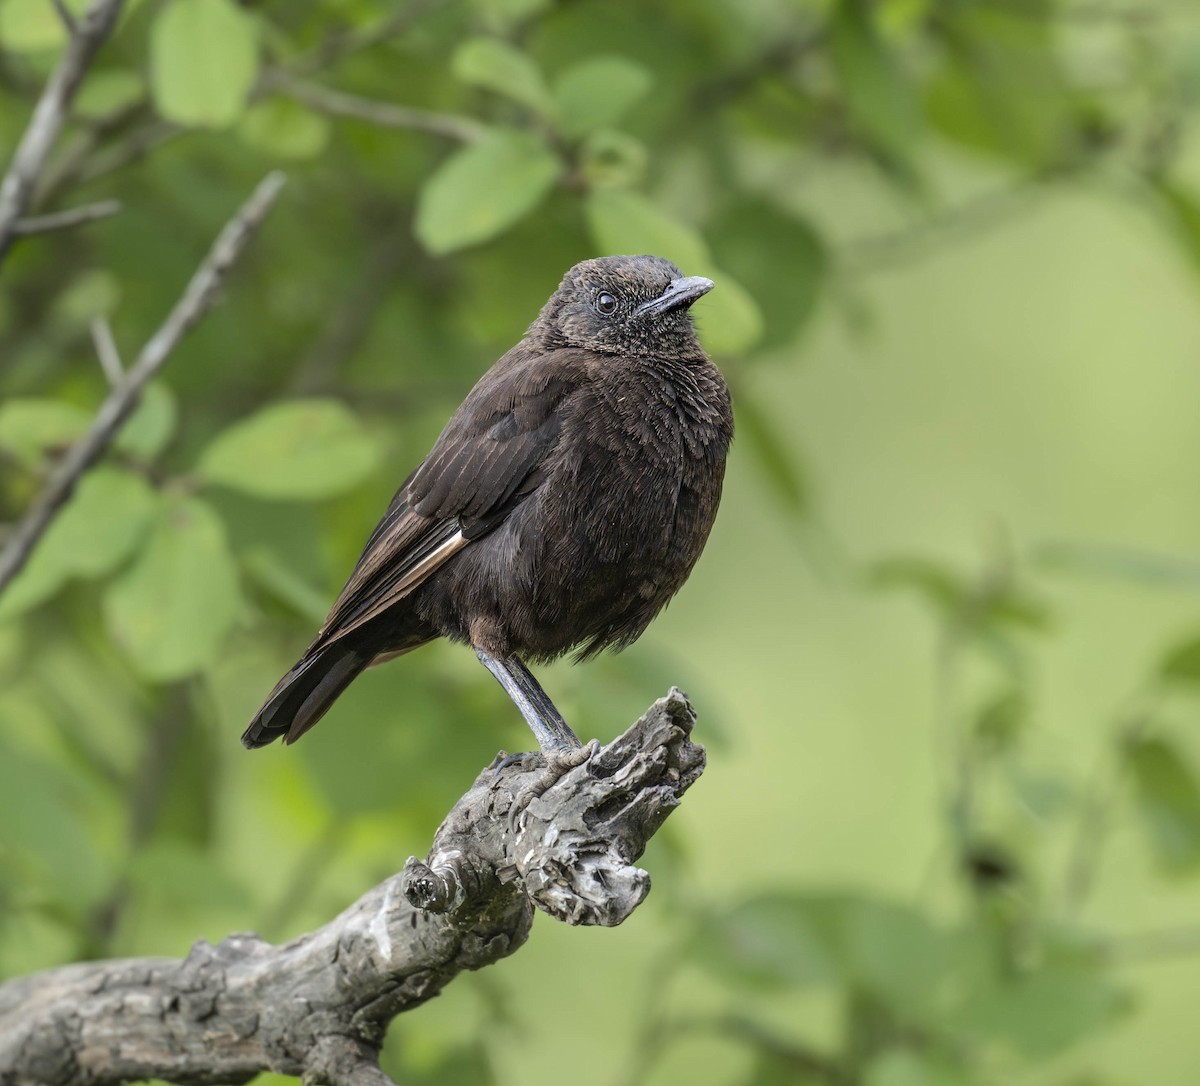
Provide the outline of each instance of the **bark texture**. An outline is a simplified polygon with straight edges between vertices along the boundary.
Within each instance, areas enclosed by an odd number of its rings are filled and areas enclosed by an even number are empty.
[[[425,861],[414,859],[319,930],[276,947],[251,934],[230,935],[216,946],[199,941],[185,959],[148,958],[77,964],[0,984],[0,1086],[97,1086],[154,1078],[185,1084],[245,1083],[263,1070],[303,1076],[306,1083],[387,1084],[378,1064],[379,1047],[390,1019],[430,999],[461,971],[489,965],[515,951],[526,940],[536,907],[570,924],[618,925],[649,892],[649,874],[633,865],[648,841],[704,769],[704,750],[690,741],[694,714],[685,696],[674,689],[621,736],[560,776],[550,772],[539,755],[498,756],[448,814]]]

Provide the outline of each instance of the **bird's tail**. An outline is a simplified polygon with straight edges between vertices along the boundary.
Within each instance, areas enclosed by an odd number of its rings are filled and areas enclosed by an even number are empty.
[[[334,642],[304,656],[276,685],[242,736],[243,745],[251,749],[267,745],[281,737],[290,745],[318,722],[340,694],[369,663],[371,659],[338,642]]]

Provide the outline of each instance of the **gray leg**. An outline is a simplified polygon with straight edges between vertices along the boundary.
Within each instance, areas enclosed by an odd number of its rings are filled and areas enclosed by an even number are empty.
[[[532,731],[543,754],[557,754],[580,749],[583,745],[563,719],[544,690],[518,657],[513,655],[501,661],[480,648],[475,647],[476,656],[494,676],[517,707]]]

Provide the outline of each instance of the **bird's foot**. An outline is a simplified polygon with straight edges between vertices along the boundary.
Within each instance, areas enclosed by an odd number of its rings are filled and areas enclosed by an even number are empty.
[[[519,794],[510,816],[515,818],[528,807],[531,802],[541,796],[571,770],[585,763],[600,750],[599,740],[593,739],[587,743],[578,747],[551,747],[542,751],[547,766],[530,785]]]

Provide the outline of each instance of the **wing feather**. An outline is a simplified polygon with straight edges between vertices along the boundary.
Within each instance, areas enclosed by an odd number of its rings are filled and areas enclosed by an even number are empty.
[[[332,642],[358,629],[405,598],[447,560],[504,520],[515,504],[541,484],[543,463],[558,442],[563,420],[558,408],[585,377],[588,357],[579,351],[560,351],[530,356],[515,350],[504,357],[478,383],[444,429],[428,456],[398,491],[384,517],[373,532],[355,568],[331,610],[313,648]]]

